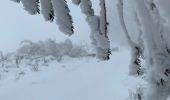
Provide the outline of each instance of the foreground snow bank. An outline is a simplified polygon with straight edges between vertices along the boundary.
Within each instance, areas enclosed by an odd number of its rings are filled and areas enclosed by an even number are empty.
[[[0,96],[1,100],[126,100],[126,97],[128,97],[128,90],[136,85],[136,79],[130,78],[126,75],[128,75],[128,67],[127,67],[129,63],[130,57],[129,51],[121,51],[117,52],[114,52],[112,55],[111,60],[110,60],[106,62],[99,62],[94,59],[90,58],[86,58],[78,59],[79,58],[72,59],[65,57],[62,62],[58,63],[55,62],[51,63],[49,67],[43,67],[42,71],[36,72],[32,72],[28,73],[18,80],[12,80],[9,76],[7,79],[3,80],[0,81]]]

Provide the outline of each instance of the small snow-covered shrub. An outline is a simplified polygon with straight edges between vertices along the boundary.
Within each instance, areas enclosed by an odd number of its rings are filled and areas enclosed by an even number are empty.
[[[64,41],[66,42],[57,43],[53,40],[49,39],[50,40],[36,42],[22,43],[23,45],[17,50],[17,54],[19,55],[28,56],[35,56],[44,57],[51,56],[55,58],[59,61],[61,60],[63,56],[76,57],[80,57],[87,56],[88,53],[87,52],[83,47],[84,46],[78,46],[77,44],[77,46],[72,44],[71,40],[67,39],[67,40]]]
[[[1,51],[0,54],[0,78],[3,79],[6,75],[11,73],[15,73],[16,79],[18,79],[28,71],[31,71],[36,72],[42,69],[40,68],[42,67],[49,66],[49,64],[59,62],[63,60],[61,59],[65,56],[67,56],[71,58],[93,57],[95,57],[95,55],[93,54],[89,54],[87,50],[81,45],[73,45],[71,41],[72,40],[67,39],[63,42],[58,43],[54,40],[49,39],[45,41],[42,41],[34,42],[27,40],[25,40],[21,42],[21,47],[16,50],[16,52],[5,54],[4,55]]]

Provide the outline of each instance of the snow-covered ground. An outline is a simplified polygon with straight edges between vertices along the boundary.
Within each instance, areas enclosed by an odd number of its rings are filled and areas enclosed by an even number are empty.
[[[137,82],[135,78],[130,78],[128,75],[128,66],[130,58],[130,52],[125,49],[113,53],[110,61],[99,61],[93,58],[85,58],[77,59],[79,58],[71,59],[73,58],[64,57],[64,60],[60,63],[51,63],[49,67],[43,67],[40,71],[36,72],[31,72],[26,74],[18,80],[9,77],[0,81],[0,96],[1,100],[127,100],[129,89],[134,88],[138,82]]]

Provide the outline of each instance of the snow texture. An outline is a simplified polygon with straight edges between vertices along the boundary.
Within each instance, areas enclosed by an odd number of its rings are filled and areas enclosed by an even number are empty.
[[[129,51],[125,50],[121,50],[120,52],[116,52],[112,54],[112,59],[106,63],[104,62],[97,62],[97,60],[92,58],[77,59],[67,58],[65,57],[63,62],[58,63],[54,61],[49,62],[49,67],[41,66],[37,72],[28,71],[29,67],[23,63],[19,68],[10,68],[9,72],[6,73],[5,77],[1,79],[0,84],[1,84],[0,89],[0,96],[2,100],[59,100],[106,100],[104,99],[111,100],[127,100],[126,97],[128,97],[128,89],[130,89],[136,85],[142,82],[135,79],[127,76],[127,72],[128,68],[126,67],[129,61]],[[120,60],[123,62],[125,63],[121,63]],[[127,56],[123,58],[122,56]],[[116,66],[116,71],[115,69]]]

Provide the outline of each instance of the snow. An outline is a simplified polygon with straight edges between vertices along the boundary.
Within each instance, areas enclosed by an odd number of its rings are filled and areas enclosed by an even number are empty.
[[[127,50],[121,50],[121,51],[113,53],[112,58],[111,60],[106,62],[102,61],[98,61],[93,58],[88,58],[74,59],[66,57],[64,59],[61,63],[54,63],[56,62],[51,63],[49,67],[45,67],[43,68],[38,72],[30,72],[24,75],[18,80],[12,78],[10,78],[14,76],[10,75],[5,79],[0,81],[0,96],[2,100],[126,100],[126,97],[128,97],[128,89],[134,87],[135,81],[136,79],[128,77],[128,69],[127,65],[129,64],[130,57],[129,53],[131,53]]]

